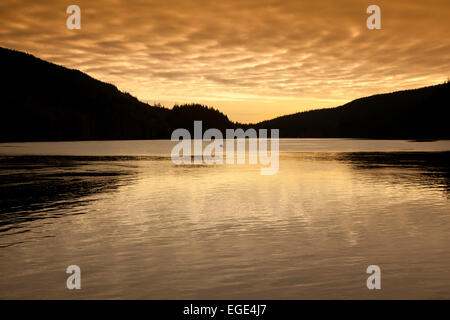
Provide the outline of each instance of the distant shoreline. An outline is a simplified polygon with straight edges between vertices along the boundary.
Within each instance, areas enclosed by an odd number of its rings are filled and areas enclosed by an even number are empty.
[[[422,139],[400,138],[378,138],[356,137],[281,137],[280,140],[296,139],[311,140],[327,140],[331,139],[348,140],[359,140],[396,141],[419,142],[428,142],[449,141],[450,139]],[[147,139],[96,139],[74,140],[12,140],[4,141],[0,140],[0,144],[15,143],[47,143],[56,142],[54,143],[62,142],[101,142],[124,141],[171,141],[171,139],[151,138]],[[13,146],[1,146],[4,147],[15,147]],[[197,140],[193,138],[192,140]]]

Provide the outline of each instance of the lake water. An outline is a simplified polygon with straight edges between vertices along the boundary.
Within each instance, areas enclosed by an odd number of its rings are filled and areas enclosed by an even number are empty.
[[[169,155],[174,143],[170,141],[134,141],[23,143],[0,143],[0,298],[42,298],[207,299],[332,299],[425,298],[450,299],[450,141],[423,142],[337,139],[281,139],[279,171],[271,176],[260,175],[260,165],[173,165]],[[66,287],[68,265],[80,265],[82,289],[69,291]],[[368,290],[366,269],[370,264],[381,267],[381,290]]]

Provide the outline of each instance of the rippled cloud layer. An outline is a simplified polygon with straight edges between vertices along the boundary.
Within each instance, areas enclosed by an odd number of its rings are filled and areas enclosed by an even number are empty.
[[[209,103],[228,114],[232,120],[249,122],[313,108],[339,105],[347,101],[366,95],[434,84],[446,80],[450,73],[450,2],[446,0],[423,1],[419,0],[376,1],[344,0],[293,1],[253,0],[220,1],[174,0],[155,1],[123,0],[72,1],[38,0],[5,0],[0,3],[0,45],[6,47],[28,52],[46,60],[85,72],[98,79],[109,82],[145,101],[167,104],[189,102]],[[381,7],[382,30],[368,30],[366,26],[366,7],[375,3]],[[66,25],[66,9],[71,3],[81,7],[81,30],[67,30]]]

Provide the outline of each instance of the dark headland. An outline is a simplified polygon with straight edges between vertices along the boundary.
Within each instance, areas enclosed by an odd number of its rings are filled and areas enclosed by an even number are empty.
[[[42,60],[28,54],[0,47],[0,64],[2,81],[0,102],[0,141],[53,141],[76,140],[168,139],[175,128],[186,128],[192,130],[194,120],[203,120],[203,129],[212,128],[222,129],[239,127],[246,128],[251,126],[230,121],[227,116],[215,109],[196,104],[177,106],[170,109],[158,105],[154,106],[141,102],[129,94],[121,92],[113,85],[99,81],[77,70],[68,69]],[[443,84],[411,90],[376,95],[355,100],[340,107],[308,111],[280,117],[251,125],[256,128],[276,128],[280,130],[280,137],[327,138],[411,139],[416,140],[450,139],[450,82]]]

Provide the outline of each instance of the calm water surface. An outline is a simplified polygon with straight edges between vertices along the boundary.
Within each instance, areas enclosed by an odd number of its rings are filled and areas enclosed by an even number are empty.
[[[332,139],[281,139],[280,144],[280,168],[275,176],[261,176],[259,165],[174,166],[169,156],[173,143],[169,141],[142,141],[11,143],[0,144],[0,298],[94,298],[183,299],[187,298],[220,299],[391,298],[431,298],[450,299],[450,141],[423,142]],[[82,271],[82,291],[68,291],[65,286],[67,265],[78,264]],[[374,292],[366,288],[366,267],[374,263],[382,268],[382,290]]]

